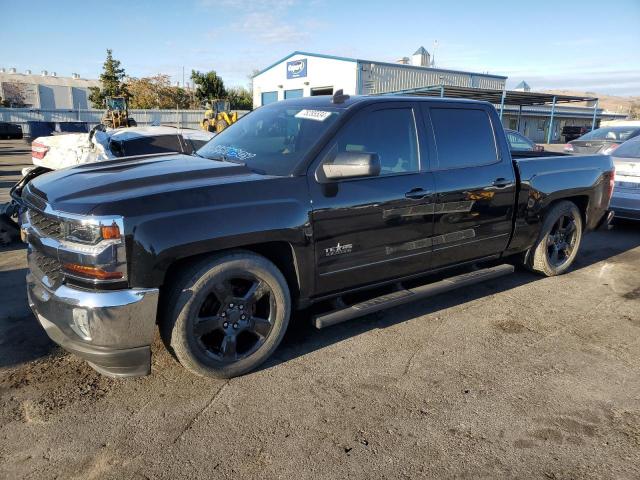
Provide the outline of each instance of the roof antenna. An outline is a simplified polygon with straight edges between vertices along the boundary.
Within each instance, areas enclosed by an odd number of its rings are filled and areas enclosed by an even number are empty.
[[[350,98],[350,96],[343,93],[343,89],[338,89],[334,94],[332,99],[332,103],[337,104],[343,103]]]

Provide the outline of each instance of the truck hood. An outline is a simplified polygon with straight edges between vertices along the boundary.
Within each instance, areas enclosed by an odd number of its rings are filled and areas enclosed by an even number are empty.
[[[109,210],[109,205],[136,202],[141,205],[145,202],[154,202],[154,197],[161,196],[165,197],[174,192],[188,190],[192,192],[202,188],[208,188],[215,184],[219,184],[264,178],[265,176],[256,174],[244,165],[179,154],[163,154],[127,158],[78,166],[48,173],[36,178],[29,183],[29,192],[43,199],[55,210],[82,215],[91,214],[102,214]]]

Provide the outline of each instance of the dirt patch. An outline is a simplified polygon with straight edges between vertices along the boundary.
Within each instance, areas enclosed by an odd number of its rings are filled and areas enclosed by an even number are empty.
[[[498,329],[506,333],[515,334],[522,333],[527,329],[523,325],[515,321],[511,320],[506,320],[508,321],[501,322],[495,325]]]
[[[640,299],[640,287],[632,290],[622,295],[621,294],[622,298],[629,300],[635,300]]]
[[[12,394],[8,407],[2,416],[31,423],[45,423],[53,416],[72,406],[79,404],[86,406],[94,403],[107,394],[114,385],[115,381],[96,372],[85,363],[69,354],[58,351],[50,356],[28,364],[23,368],[12,371],[0,379],[0,392],[11,390]]]

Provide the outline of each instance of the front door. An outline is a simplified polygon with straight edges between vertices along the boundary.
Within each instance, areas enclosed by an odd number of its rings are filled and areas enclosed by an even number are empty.
[[[326,147],[310,170],[309,177],[311,197],[313,203],[312,220],[317,270],[316,294],[320,295],[352,287],[379,282],[427,270],[429,266],[430,238],[432,230],[434,185],[432,175],[420,167],[426,163],[428,154],[425,148],[419,148],[422,120],[412,101],[370,106],[359,112],[344,125]],[[330,153],[356,151],[376,153],[381,161],[381,172],[379,176],[320,183],[315,172]]]
[[[471,106],[467,104],[450,104],[425,108],[425,123],[432,126],[437,152],[437,161],[433,171],[437,193],[435,209],[432,268],[438,268],[498,254],[506,248],[511,232],[516,189],[515,174],[508,151],[503,156],[498,153],[508,148],[505,144],[498,148],[499,137],[495,135],[494,128],[502,128],[496,115],[492,117],[489,111],[482,106]]]

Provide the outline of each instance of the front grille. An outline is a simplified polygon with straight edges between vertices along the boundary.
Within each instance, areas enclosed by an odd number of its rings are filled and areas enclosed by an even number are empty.
[[[29,209],[28,214],[29,222],[42,236],[57,239],[62,239],[62,234],[60,220],[33,209]]]
[[[37,267],[42,273],[48,277],[52,286],[56,286],[60,284],[63,278],[62,270],[62,266],[59,261],[55,258],[50,257],[34,249],[31,254],[34,262]]]

